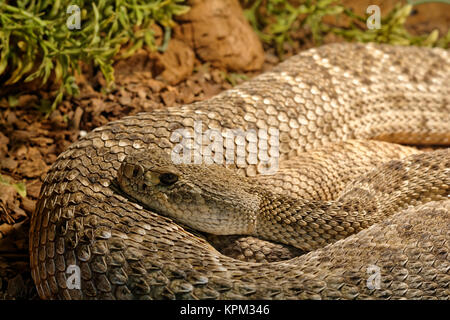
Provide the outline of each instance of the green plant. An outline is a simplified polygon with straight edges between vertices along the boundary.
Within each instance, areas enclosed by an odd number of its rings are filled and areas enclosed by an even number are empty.
[[[24,183],[22,182],[16,183],[12,183],[6,178],[0,174],[0,184],[7,185],[14,187],[14,188],[21,197],[26,197],[27,192],[26,191],[26,187]]]
[[[238,82],[238,81],[242,80],[245,81],[249,79],[245,74],[238,73],[232,72],[221,72],[221,74],[222,78],[228,82],[233,86],[236,86]]]
[[[327,28],[322,22],[323,17],[327,15],[338,15],[344,11],[344,7],[337,4],[337,0],[317,0],[319,1],[306,0],[301,4],[296,6],[285,0],[255,0],[248,9],[244,10],[245,15],[262,40],[267,43],[274,43],[280,56],[283,52],[283,46],[285,42],[291,41],[290,32],[306,27],[310,29],[314,40],[320,41]],[[247,0],[243,3],[249,4],[252,0]]]
[[[435,46],[444,45],[446,43],[438,42],[439,34],[437,30],[432,31],[430,34],[426,35],[413,36],[406,30],[405,25],[406,20],[411,13],[413,6],[408,4],[406,5],[397,4],[392,11],[388,13],[385,17],[381,19],[380,28],[378,29],[365,30],[357,27],[354,21],[358,21],[365,24],[366,18],[364,17],[357,16],[350,12],[347,12],[347,15],[352,17],[355,19],[351,23],[350,28],[346,29],[340,28],[331,28],[330,31],[347,39],[362,42],[367,42],[388,43],[398,45],[406,45]]]
[[[366,26],[367,17],[359,16],[340,4],[339,0],[306,0],[298,1],[276,0],[242,0],[243,4],[248,8],[244,11],[247,18],[263,42],[275,45],[280,56],[283,54],[283,44],[291,41],[291,34],[301,28],[310,29],[312,40],[319,44],[327,33],[331,33],[341,36],[350,41],[389,43],[394,44],[448,47],[450,35],[449,33],[441,38],[436,30],[427,35],[412,36],[406,29],[405,24],[406,18],[410,15],[413,5],[409,4],[403,5],[399,4],[381,20],[381,29],[368,30]],[[350,20],[350,27],[337,27],[323,21],[325,16],[334,16],[338,19],[347,16]]]
[[[80,72],[80,62],[92,63],[102,71],[108,85],[112,85],[114,81],[112,62],[122,47],[127,46],[119,58],[123,58],[132,54],[144,44],[155,50],[154,32],[151,26],[156,22],[165,28],[165,41],[170,37],[170,30],[174,23],[172,19],[174,15],[185,13],[189,8],[181,4],[182,0],[155,0],[150,2],[143,0],[101,0],[97,1],[71,0],[26,0],[8,1],[0,0],[0,76],[7,77],[2,85],[11,85],[21,81],[28,82],[38,79],[43,86],[49,79],[59,87],[55,93],[55,98],[46,110],[49,114],[62,99],[64,95],[73,95],[79,91],[75,81],[75,72]],[[80,17],[80,28],[69,29],[68,19]]]

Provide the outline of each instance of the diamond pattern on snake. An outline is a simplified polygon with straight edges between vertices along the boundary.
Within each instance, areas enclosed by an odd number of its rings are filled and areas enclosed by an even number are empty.
[[[30,246],[32,275],[41,298],[48,299],[428,299],[448,299],[450,223],[449,176],[450,114],[450,57],[447,49],[367,44],[339,43],[306,50],[282,63],[272,70],[206,101],[127,117],[93,130],[60,155],[46,177],[31,225]],[[209,131],[224,133],[235,130],[255,133],[266,156],[262,156],[238,138],[220,148],[207,149],[205,138],[193,139],[187,150],[192,152],[192,163],[174,163],[172,156],[181,139],[180,132],[204,133]],[[68,286],[71,265],[79,269],[80,286]],[[219,252],[223,235],[229,235],[235,241]],[[205,155],[214,156],[215,164],[197,161]],[[369,283],[374,269],[379,275],[377,286]],[[433,146],[436,150],[429,152],[412,146]]]

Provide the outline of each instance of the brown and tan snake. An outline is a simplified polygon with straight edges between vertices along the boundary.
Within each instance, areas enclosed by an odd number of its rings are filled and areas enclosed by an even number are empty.
[[[424,153],[398,144],[450,146],[450,54],[444,49],[341,43],[307,50],[281,64],[271,71],[206,101],[124,118],[96,129],[64,151],[48,173],[31,223],[30,246],[32,275],[41,298],[48,299],[399,299],[405,298],[448,299],[450,292],[450,206],[449,193],[450,161],[448,149]],[[202,238],[188,231],[169,216],[201,231],[256,236],[295,246],[307,252],[299,257],[277,262],[245,262],[223,255]],[[187,165],[173,163],[172,152],[179,147],[183,134],[194,155],[207,155],[208,131],[222,135],[211,156],[218,160],[230,160],[229,169],[206,165],[202,157]],[[79,271],[80,287],[73,287],[68,283],[75,267]],[[227,139],[230,133],[239,130],[250,135]],[[178,193],[169,193],[173,185]]]

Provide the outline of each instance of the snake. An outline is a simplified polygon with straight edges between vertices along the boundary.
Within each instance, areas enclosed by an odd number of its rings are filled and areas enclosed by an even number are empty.
[[[47,174],[31,221],[29,243],[31,273],[40,297],[44,299],[448,299],[450,274],[449,248],[450,234],[449,168],[450,122],[450,55],[446,49],[366,43],[334,43],[302,51],[272,69],[210,99],[181,106],[128,116],[95,129],[74,143],[60,155]],[[244,261],[224,254],[190,228],[217,234],[255,236],[299,248],[306,253],[276,262]],[[440,147],[435,152],[421,151],[406,145]]]

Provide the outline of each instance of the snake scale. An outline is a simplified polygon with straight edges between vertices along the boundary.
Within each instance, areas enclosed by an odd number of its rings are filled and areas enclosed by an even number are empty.
[[[270,71],[206,101],[127,117],[96,129],[72,145],[58,157],[45,179],[30,230],[30,250],[32,275],[41,298],[48,299],[374,299],[431,298],[448,299],[450,276],[449,246],[450,238],[450,202],[448,192],[450,160],[447,149],[426,155],[392,143],[449,146],[450,142],[450,56],[447,49],[340,43],[307,50],[289,59]],[[386,154],[388,158],[405,158],[384,165],[403,173],[395,175],[401,187],[397,188],[392,177],[385,175],[386,183],[375,190],[374,203],[389,194],[396,195],[410,184],[411,205],[392,207],[388,216],[378,219],[361,231],[352,224],[333,229],[342,235],[327,245],[307,246],[310,252],[292,259],[270,263],[244,262],[221,254],[208,243],[171,219],[150,210],[117,189],[118,171],[124,161],[138,151],[155,149],[170,153],[180,141],[180,129],[194,140],[190,147],[195,153],[206,141],[195,137],[211,128],[227,136],[228,129],[258,132],[258,146],[270,155],[273,146],[277,146],[280,174],[262,175],[272,163],[249,146],[239,149],[243,139],[232,139],[233,155],[238,157],[237,150],[244,150],[245,156],[229,167],[235,174],[262,181],[268,188],[287,197],[301,196],[327,201],[341,193],[352,196],[343,172],[358,175],[359,160]],[[431,179],[432,174],[422,174],[423,185],[413,179],[410,169],[420,170],[420,166],[440,171],[439,180]],[[316,213],[302,216],[312,224],[306,239],[314,239],[320,232]],[[80,288],[68,286],[69,266],[78,266],[80,273]],[[321,154],[326,155],[301,173],[288,171]],[[380,282],[375,287],[368,284],[374,268],[378,270]],[[354,201],[366,195],[363,188],[353,195]],[[267,210],[275,212],[284,202],[280,201]],[[213,186],[206,176],[198,185]],[[223,189],[224,200],[233,193]],[[242,204],[251,199],[239,194]],[[224,145],[222,156],[230,156]],[[346,152],[347,148],[355,151],[350,157]],[[352,164],[346,171],[344,163]]]

